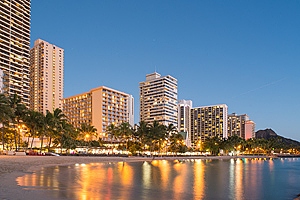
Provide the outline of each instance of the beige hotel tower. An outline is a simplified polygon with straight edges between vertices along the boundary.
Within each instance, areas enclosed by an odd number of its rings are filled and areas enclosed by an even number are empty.
[[[134,101],[132,95],[131,95],[103,86],[93,89],[88,92],[63,99],[63,110],[69,120],[69,122],[78,128],[84,123],[92,125],[96,128],[98,133],[100,137],[104,137],[108,125],[113,124],[118,125],[124,122],[128,122],[132,126],[134,126]]]
[[[27,106],[29,106],[29,92],[30,88],[29,81],[29,61],[30,39],[30,15],[31,5],[30,0],[1,0],[0,3],[0,69],[3,73],[3,92],[9,95],[16,94],[21,97],[23,103]]]
[[[140,89],[140,120],[148,123],[152,123],[153,121],[157,121],[164,125],[172,124],[177,128],[177,115],[178,117],[177,108],[177,79],[169,75],[162,77],[159,73],[154,72],[154,73],[146,75],[146,81],[142,82],[141,81],[139,85]]]
[[[58,47],[43,40],[39,39],[34,42],[34,47],[30,51],[30,90],[30,108],[39,112],[44,113],[48,110],[52,113],[54,109],[58,108],[62,109],[63,91],[64,65],[64,50]]]
[[[193,146],[196,147],[199,145],[199,142],[202,142],[209,138],[211,138],[215,136],[219,137],[220,139],[227,138],[228,136],[227,124],[228,124],[227,120],[228,112],[228,106],[225,104],[217,104],[219,105],[215,105],[198,107],[191,109],[191,133],[190,131],[191,141]]]

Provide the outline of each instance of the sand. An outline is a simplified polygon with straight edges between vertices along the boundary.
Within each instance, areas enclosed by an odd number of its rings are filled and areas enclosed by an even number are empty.
[[[0,200],[35,199],[40,199],[47,200],[46,196],[44,196],[43,191],[31,190],[25,190],[17,184],[16,178],[22,176],[27,173],[32,173],[35,171],[42,169],[42,167],[62,165],[70,165],[78,163],[81,164],[85,163],[86,164],[90,163],[103,162],[129,162],[150,161],[154,158],[148,157],[91,157],[69,156],[14,156],[0,155]],[[186,158],[178,157],[155,157],[154,159],[162,159],[171,160],[180,159],[178,160],[187,159],[229,159],[234,157],[228,156],[215,156],[211,157],[184,157]]]

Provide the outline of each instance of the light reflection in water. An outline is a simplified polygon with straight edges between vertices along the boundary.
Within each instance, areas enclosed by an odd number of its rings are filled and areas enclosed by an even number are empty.
[[[205,166],[202,160],[195,160],[193,171],[194,175],[194,183],[193,191],[195,199],[203,199],[203,198],[205,194],[205,177],[204,179],[205,173]]]
[[[84,165],[78,164],[71,166],[61,166],[45,168],[32,174],[28,174],[18,178],[18,184],[26,189],[35,190],[42,190],[49,199],[81,199],[85,200],[90,199],[122,199],[126,200],[133,199],[210,199],[293,199],[292,193],[298,194],[300,190],[300,186],[296,183],[300,178],[299,172],[300,164],[299,159],[284,160],[246,159],[214,160],[199,160],[181,160],[177,161],[155,160],[151,162],[134,162],[128,163],[124,162],[98,163]]]
[[[146,189],[150,189],[151,187],[151,166],[148,162],[144,162],[142,168],[142,183],[145,188]]]

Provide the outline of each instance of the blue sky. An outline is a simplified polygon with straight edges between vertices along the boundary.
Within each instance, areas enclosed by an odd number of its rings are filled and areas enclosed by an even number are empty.
[[[64,98],[85,92],[102,85],[131,94],[135,97],[135,122],[139,122],[139,82],[145,81],[145,75],[156,71],[163,76],[170,75],[178,79],[178,99],[193,100],[193,107],[226,103],[228,106],[229,113],[246,114],[256,123],[256,130],[272,128],[277,134],[300,141],[299,115],[300,105],[300,1],[296,0],[283,1],[271,0],[238,1],[234,0],[228,1],[181,1],[173,0],[159,1],[155,0],[151,1],[139,0],[135,1],[61,0],[42,1],[38,0],[31,0],[31,47],[36,39],[40,38],[65,49],[65,55]]]

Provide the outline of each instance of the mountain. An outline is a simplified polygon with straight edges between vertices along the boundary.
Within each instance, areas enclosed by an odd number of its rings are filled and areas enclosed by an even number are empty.
[[[272,129],[267,129],[263,130],[258,130],[255,134],[256,138],[261,138],[266,139],[268,140],[274,138],[272,139],[276,139],[283,143],[287,145],[296,146],[300,146],[300,142],[298,142],[298,141],[287,138],[286,138],[282,136],[277,135]]]

